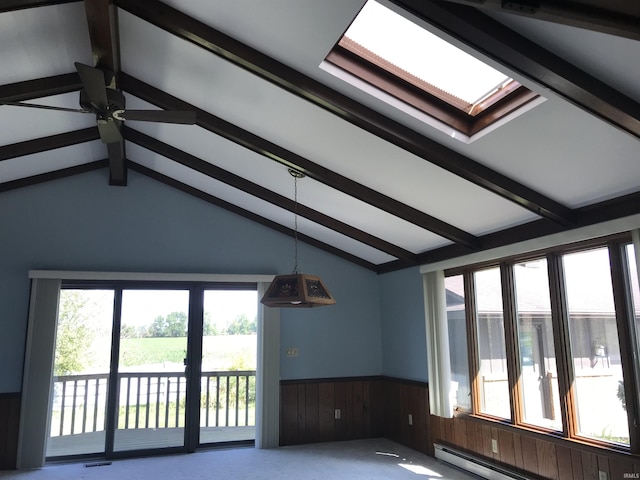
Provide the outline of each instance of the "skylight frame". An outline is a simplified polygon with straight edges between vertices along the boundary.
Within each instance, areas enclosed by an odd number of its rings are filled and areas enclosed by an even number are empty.
[[[322,67],[335,74],[336,70],[346,72],[346,76],[338,74],[341,78],[346,79],[350,76],[365,83],[455,130],[469,138],[508,116],[540,96],[511,78],[508,86],[482,99],[471,114],[464,110],[468,103],[460,100],[441,89],[396,66],[382,57],[360,45],[347,37],[347,30],[334,46],[325,59],[324,65],[328,64],[335,68]],[[410,21],[416,23],[407,16],[403,15]],[[431,29],[424,29],[432,34]],[[358,82],[350,82],[357,86]]]

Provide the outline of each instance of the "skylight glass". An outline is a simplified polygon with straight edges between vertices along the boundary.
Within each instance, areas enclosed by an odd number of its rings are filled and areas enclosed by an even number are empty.
[[[474,106],[513,82],[509,77],[428,31],[420,26],[377,2],[369,0],[347,30],[339,44],[384,68],[392,67],[393,73],[412,83],[416,79],[444,92],[444,100],[473,115]],[[429,92],[438,96],[431,88]]]

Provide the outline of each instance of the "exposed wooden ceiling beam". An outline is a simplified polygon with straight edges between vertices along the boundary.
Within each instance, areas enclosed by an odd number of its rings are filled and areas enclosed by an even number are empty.
[[[441,0],[474,7],[481,10],[490,11],[501,11],[505,13],[521,15],[529,18],[546,21],[632,39],[640,41],[640,3],[636,2],[589,1],[535,0]]]
[[[82,88],[82,84],[77,73],[69,73],[60,75],[25,81],[10,84],[0,85],[0,101],[13,102],[25,101],[43,97],[67,93],[80,90]]]
[[[0,13],[18,10],[23,9],[54,5],[76,2],[80,0],[2,0],[2,3],[0,3]]]
[[[85,11],[91,44],[94,65],[108,74],[114,74],[108,81],[108,87],[118,89],[118,77],[120,66],[118,22],[117,15],[117,10],[110,0],[84,0]],[[126,186],[127,182],[126,165],[126,157],[124,140],[119,142],[107,144],[110,167],[110,177],[109,184],[116,186]]]
[[[0,183],[0,193],[51,181],[76,175],[108,167],[108,162],[107,159],[79,165],[49,172],[23,178],[11,181]]]
[[[437,2],[429,0],[395,0],[399,5],[432,25],[510,69],[517,72],[550,89],[568,101],[619,129],[640,138],[640,104],[601,81],[590,75],[480,12],[474,8],[449,2]]]
[[[222,208],[281,233],[294,237],[295,231],[228,202],[164,175],[134,162],[131,160],[129,166],[131,169],[207,202]],[[344,251],[308,236],[298,232],[297,237],[299,241],[313,246],[319,249],[358,265],[376,272],[377,266],[361,258]]]
[[[294,201],[286,197],[187,153],[133,129],[125,128],[125,138],[139,145],[196,171],[247,193],[260,199],[308,219],[316,223],[390,255],[415,263],[417,259],[417,255],[347,224],[299,203],[296,205]]]
[[[563,226],[544,220],[537,220],[479,237],[482,243],[480,250],[487,250],[570,230],[630,216],[640,214],[640,191],[616,198],[593,204],[573,210],[575,221],[573,226]],[[427,264],[459,257],[468,254],[458,245],[449,245],[419,254],[419,264]],[[407,265],[400,261],[394,261],[378,266],[377,273],[384,273],[405,268]]]
[[[53,149],[61,148],[100,139],[97,127],[90,127],[85,129],[54,135],[16,143],[8,145],[0,146],[0,161],[41,152]]]
[[[313,103],[333,113],[343,119],[414,154],[419,157],[517,204],[543,217],[562,224],[571,224],[569,209],[555,201],[485,166],[451,150],[426,137],[343,95],[260,52],[157,0],[115,0],[117,5],[140,18],[229,61],[292,93]]]
[[[191,110],[196,111],[199,126],[279,163],[302,172],[315,180],[404,220],[471,249],[477,245],[476,237],[447,223],[336,173],[247,131],[207,112],[163,92],[122,72],[120,81],[122,88],[131,94],[165,109],[174,110]]]

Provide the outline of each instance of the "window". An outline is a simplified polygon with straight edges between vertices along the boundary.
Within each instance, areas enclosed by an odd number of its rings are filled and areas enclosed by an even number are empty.
[[[325,60],[330,64],[351,75],[469,136],[474,134],[534,99],[538,96],[508,76],[446,41],[412,20],[373,0],[369,0]]]
[[[536,259],[514,264],[514,276],[516,295],[517,328],[519,345],[519,355],[523,402],[523,422],[562,431],[558,385],[558,377],[555,356],[547,264],[546,259]]]
[[[467,343],[467,330],[465,316],[465,300],[463,276],[458,275],[445,278],[446,302],[448,333],[450,341],[449,351],[452,387],[452,404],[455,410],[463,409],[467,411],[471,409],[471,397],[469,375]]]
[[[510,418],[509,387],[508,378],[501,285],[500,268],[492,268],[478,271],[474,274],[476,298],[477,335],[478,341],[480,412],[504,418]]]
[[[460,333],[452,334],[452,323],[465,305],[467,331],[475,332],[476,336],[468,335],[469,367],[472,414],[581,441],[637,453],[640,449],[640,438],[630,427],[630,419],[638,418],[640,373],[636,352],[640,341],[640,298],[635,251],[627,236],[619,235],[604,240],[558,248],[521,258],[504,259],[499,266],[470,266],[446,272],[447,314],[451,339],[452,370],[454,352],[460,351]],[[460,296],[454,297],[462,278],[471,283]]]
[[[610,270],[607,247],[564,255],[562,259],[564,268],[572,359],[578,423],[578,433],[583,436],[629,444],[629,433],[626,413],[623,407],[624,393],[618,399],[618,388],[623,380]]]

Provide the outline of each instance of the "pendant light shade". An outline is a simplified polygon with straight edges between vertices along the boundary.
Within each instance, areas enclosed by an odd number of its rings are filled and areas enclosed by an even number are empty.
[[[272,282],[260,302],[268,307],[293,308],[308,308],[335,304],[336,302],[320,278],[316,276],[298,273],[298,242],[297,219],[297,179],[304,178],[305,174],[289,168],[289,172],[294,178],[294,218],[295,222],[294,235],[294,268],[292,274],[277,275]]]
[[[266,306],[270,307],[293,308],[308,308],[335,304],[336,302],[327,289],[321,279],[317,276],[295,273],[294,274],[282,275],[276,276],[267,290],[261,301]]]

